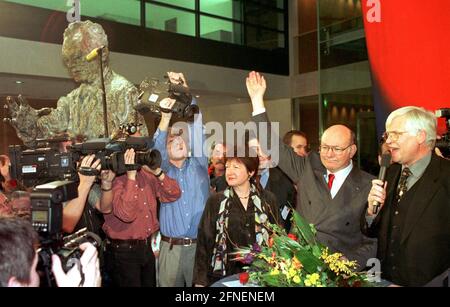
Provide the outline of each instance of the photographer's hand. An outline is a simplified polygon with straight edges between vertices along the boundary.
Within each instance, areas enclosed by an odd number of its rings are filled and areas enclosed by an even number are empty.
[[[96,177],[95,175],[84,175],[79,171],[78,173],[80,181],[78,187],[78,197],[70,200],[63,209],[63,222],[62,227],[64,232],[72,233],[82,216],[88,196],[92,186],[95,181]],[[91,169],[89,168],[100,170],[101,164],[100,166],[101,161],[98,159],[94,161],[96,155],[88,155],[83,158],[79,166],[85,169]]]
[[[92,154],[84,157],[81,162],[80,167],[96,169],[100,172],[101,166],[101,161],[102,160],[98,159],[94,161],[96,155]],[[80,183],[79,187],[84,186],[86,186],[89,190],[94,182],[95,182],[96,176],[90,176],[84,175],[79,172],[79,175]]]
[[[159,167],[153,170],[148,167],[147,165],[143,165],[142,168],[144,170],[154,175],[161,181],[163,181],[165,177],[164,173],[160,167],[159,169]]]
[[[172,115],[172,112],[165,112],[161,109],[161,119],[158,128],[162,131],[167,131],[169,126]],[[176,101],[176,100],[168,98],[164,98],[166,99],[161,100],[160,105],[161,108],[171,110]]]
[[[127,149],[124,156],[125,164],[126,165],[131,165],[135,164],[135,153],[134,149]],[[131,180],[135,181],[136,179],[137,171],[135,170],[129,170],[131,171],[127,171],[127,176],[129,180]]]
[[[112,170],[102,170],[100,176],[101,182],[101,186],[103,190],[110,190],[112,187],[113,180],[115,179],[116,175]]]
[[[52,271],[55,277],[58,287],[100,287],[101,283],[101,277],[99,267],[99,262],[97,249],[90,243],[87,242],[80,245],[80,249],[84,251],[80,259],[81,269],[82,273],[81,273],[78,266],[75,266],[69,270],[66,274],[63,270],[60,258],[56,255],[52,255]],[[82,279],[81,274],[84,274],[84,280],[81,285]]]
[[[182,85],[188,88],[189,87],[183,74],[184,73],[168,72],[167,71],[167,76],[168,76],[171,83],[178,84]]]
[[[116,175],[113,171],[109,170],[103,170],[101,173],[101,189],[102,191],[100,199],[96,204],[96,208],[102,213],[104,214],[108,214],[112,212],[113,206],[112,207],[113,199],[114,195],[112,190],[113,186],[113,180],[115,179]]]
[[[84,278],[83,287],[101,287],[101,275],[100,271],[99,264],[98,252],[95,246],[87,242],[80,245],[80,249],[84,251],[80,259],[82,270],[83,275],[84,273]]]

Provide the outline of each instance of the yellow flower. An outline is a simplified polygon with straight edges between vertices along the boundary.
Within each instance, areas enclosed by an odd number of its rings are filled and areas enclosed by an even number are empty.
[[[320,280],[320,275],[317,273],[312,273],[314,274],[310,274],[306,275],[305,284],[305,285],[309,287],[310,286],[316,286],[320,285],[319,278]]]
[[[356,261],[350,261],[344,258],[342,254],[340,253],[336,253],[329,255],[328,254],[328,249],[325,249],[322,253],[321,257],[324,261],[325,263],[329,265],[330,270],[339,275],[339,274],[343,274],[351,276],[355,275],[355,273],[351,270],[356,268],[358,266],[357,265]]]
[[[280,271],[276,268],[270,271],[270,275],[279,275],[280,273]]]
[[[293,279],[294,283],[299,284],[300,284],[301,280],[299,276],[297,274]]]
[[[287,278],[294,278],[292,277],[296,276],[297,272],[293,267],[291,267],[288,272],[287,276],[289,277]]]

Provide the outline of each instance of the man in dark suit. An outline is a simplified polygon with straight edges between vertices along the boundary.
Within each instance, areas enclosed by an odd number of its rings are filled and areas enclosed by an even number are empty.
[[[386,122],[386,142],[392,155],[392,159],[395,163],[388,168],[385,183],[379,180],[374,180],[368,199],[369,204],[366,215],[363,219],[363,230],[368,234],[378,238],[378,257],[381,261],[382,277],[402,286],[423,286],[447,270],[450,266],[450,162],[433,154],[433,150],[436,138],[436,118],[432,113],[418,107],[403,107],[391,113]],[[378,202],[381,208],[376,216],[373,209],[374,202]]]
[[[257,177],[260,185],[264,190],[272,192],[276,197],[282,224],[287,232],[289,232],[291,226],[290,219],[292,215],[291,211],[295,205],[295,188],[293,183],[285,173],[277,167],[274,164],[270,156],[265,155],[261,147],[257,138],[252,134],[248,142],[249,148],[257,153],[259,160],[259,168]]]
[[[351,159],[356,152],[355,137],[353,131],[342,125],[335,125],[325,131],[321,140],[320,155],[314,152],[310,153],[306,158],[299,156],[288,146],[280,141],[279,150],[279,167],[298,186],[296,209],[308,222],[314,224],[317,230],[317,238],[320,242],[329,247],[332,252],[341,252],[350,260],[357,260],[360,268],[365,268],[368,259],[376,256],[376,239],[369,238],[362,234],[360,227],[360,217],[364,212],[367,206],[367,195],[370,190],[373,176],[360,170],[354,166]],[[247,88],[253,105],[253,118],[256,123],[267,122],[271,126],[266,114],[263,99],[266,87],[265,78],[252,71],[247,79]],[[271,144],[271,131],[267,131],[268,144]]]

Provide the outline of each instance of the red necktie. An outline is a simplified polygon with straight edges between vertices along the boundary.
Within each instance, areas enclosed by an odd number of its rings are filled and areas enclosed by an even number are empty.
[[[331,190],[333,182],[335,178],[335,175],[330,173],[328,176],[328,188]]]

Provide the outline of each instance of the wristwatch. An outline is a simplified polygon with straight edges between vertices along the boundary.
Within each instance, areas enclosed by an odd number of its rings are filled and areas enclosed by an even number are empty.
[[[163,173],[163,172],[162,168],[158,174],[155,174],[155,177],[159,178]]]

